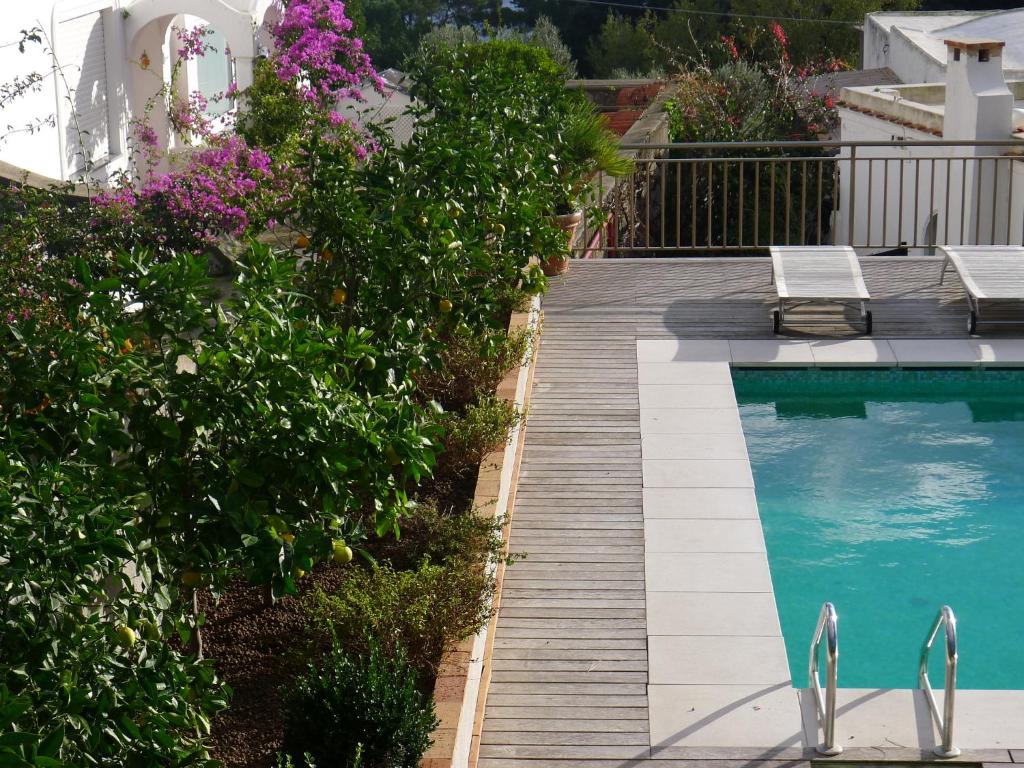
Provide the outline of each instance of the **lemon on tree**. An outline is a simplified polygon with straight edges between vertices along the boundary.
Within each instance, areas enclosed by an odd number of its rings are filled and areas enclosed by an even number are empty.
[[[332,547],[333,554],[332,558],[335,563],[343,565],[352,561],[353,557],[353,552],[351,548],[347,546],[345,541],[341,539],[333,540]]]
[[[442,314],[449,314],[453,311],[453,306],[452,302],[448,299],[442,299],[439,303],[439,309]]]
[[[119,645],[125,648],[129,648],[135,644],[137,640],[137,635],[133,629],[124,625],[119,625],[116,630],[116,634]]]

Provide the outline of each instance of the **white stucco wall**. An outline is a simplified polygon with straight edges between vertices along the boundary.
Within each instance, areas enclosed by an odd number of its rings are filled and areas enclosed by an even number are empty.
[[[887,147],[857,147],[855,177],[848,147],[842,151],[839,166],[840,200],[834,227],[835,243],[878,249],[895,247],[902,242],[909,248],[928,250],[931,244],[1018,244],[1024,243],[1024,162],[1004,155],[1004,148],[910,147],[899,142],[936,141],[935,135],[855,111],[839,108],[841,141],[889,141]],[[850,234],[851,201],[853,206],[852,244]],[[934,229],[929,228],[934,213]]]
[[[0,81],[6,83],[34,72],[47,75],[36,91],[17,98],[0,112],[0,158],[0,162],[54,179],[78,178],[83,164],[80,146],[93,143],[101,131],[76,131],[78,109],[87,109],[99,102],[95,79],[74,89],[82,71],[82,62],[69,55],[61,39],[61,21],[85,13],[102,12],[102,39],[105,46],[106,104],[107,119],[102,127],[102,147],[111,149],[96,158],[92,177],[102,183],[128,167],[128,126],[132,115],[141,116],[147,104],[169,74],[175,54],[168,42],[168,28],[187,14],[205,21],[226,37],[235,61],[234,71],[239,88],[250,86],[253,60],[258,52],[257,30],[274,10],[274,0],[36,0],[33,4],[2,0],[0,43]],[[24,54],[18,52],[19,29],[43,28],[47,39],[42,45],[29,43]],[[165,122],[154,112],[154,127],[167,144],[174,145]],[[55,122],[29,133],[24,127],[41,119]],[[51,46],[65,77],[55,74]],[[151,65],[145,70],[139,65],[143,52]],[[183,82],[183,91],[192,90],[194,83]]]
[[[0,160],[32,172],[58,179],[65,178],[81,161],[74,113],[97,96],[88,90],[92,85],[82,71],[80,60],[71,60],[66,54],[67,44],[61,38],[61,21],[77,15],[100,11],[103,15],[107,87],[105,91],[108,120],[100,127],[109,134],[110,158],[93,175],[101,179],[124,165],[124,135],[127,119],[124,107],[124,57],[118,0],[40,0],[34,3],[11,3],[4,10],[0,46],[0,80],[6,83],[35,72],[45,76],[38,89],[14,100],[0,112],[0,132],[7,135],[0,143]],[[28,43],[23,54],[14,43],[21,37],[17,30],[42,28],[45,37],[42,44]],[[41,119],[54,122],[31,132],[24,128]],[[63,73],[54,72],[52,49]]]

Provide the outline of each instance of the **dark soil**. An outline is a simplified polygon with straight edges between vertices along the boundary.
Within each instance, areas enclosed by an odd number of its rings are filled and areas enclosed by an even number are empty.
[[[280,689],[302,670],[308,658],[308,643],[305,629],[307,618],[301,607],[301,596],[282,599],[272,606],[265,605],[263,589],[240,580],[232,584],[216,604],[208,594],[204,594],[200,604],[207,617],[204,639],[206,657],[213,659],[218,672],[232,689],[229,708],[214,719],[211,742],[213,758],[223,761],[228,768],[268,768],[274,765],[274,756],[282,741],[282,723]],[[344,577],[344,569],[328,565],[315,568],[302,582],[302,593],[308,593],[318,586],[329,592],[335,589]]]
[[[281,690],[301,672],[312,656],[312,640],[307,630],[307,616],[301,606],[301,597],[319,587],[327,592],[337,591],[349,567],[324,564],[318,566],[300,583],[300,596],[281,599],[270,607],[264,601],[264,588],[251,586],[242,579],[235,580],[216,603],[208,593],[201,594],[200,609],[205,614],[204,653],[212,660],[220,676],[233,689],[228,708],[214,719],[210,742],[212,756],[229,768],[272,768],[283,737]],[[403,521],[401,538],[371,538],[362,544],[376,560],[390,561],[395,568],[412,568],[427,549],[433,532],[414,517]],[[418,498],[432,498],[444,515],[462,514],[470,510],[478,474],[475,467],[459,476],[425,480],[417,490]]]

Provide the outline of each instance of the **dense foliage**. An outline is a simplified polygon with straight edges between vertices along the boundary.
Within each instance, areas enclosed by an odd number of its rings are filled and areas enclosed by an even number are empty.
[[[430,743],[430,736],[437,724],[431,699],[416,688],[416,674],[400,648],[392,655],[372,644],[365,656],[352,656],[334,645],[319,665],[312,666],[299,678],[290,694],[286,709],[284,749],[295,759],[296,764],[312,768],[306,756],[319,765],[341,768],[416,768]]]
[[[744,42],[726,36],[715,48],[725,55],[727,62],[716,66],[704,63],[679,76],[677,93],[665,106],[669,116],[672,139],[677,142],[807,140],[829,132],[838,122],[831,96],[814,92],[811,86],[812,78],[838,71],[844,65],[835,59],[819,60],[808,66],[798,67],[793,64],[785,31],[775,23]]]

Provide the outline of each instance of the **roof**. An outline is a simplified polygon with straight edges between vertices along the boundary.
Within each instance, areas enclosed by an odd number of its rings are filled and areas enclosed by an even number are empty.
[[[378,92],[375,88],[366,87],[363,91],[364,100],[360,102],[349,100],[339,103],[337,109],[340,114],[355,123],[360,124],[372,123],[378,125],[386,125],[396,143],[400,146],[410,140],[415,127],[415,118],[406,113],[413,100],[406,91],[385,80],[384,92]]]
[[[903,83],[893,70],[887,67],[862,70],[843,71],[821,75],[809,79],[808,86],[810,92],[817,95],[835,95],[841,88],[852,87],[888,85],[898,85]]]
[[[889,13],[883,12],[868,14],[872,20],[891,31],[896,30],[940,66],[945,66],[947,53],[946,39],[969,39],[1006,42],[1003,52],[1003,69],[1024,71],[1024,9],[1019,8],[1002,11],[973,11],[926,13]]]

